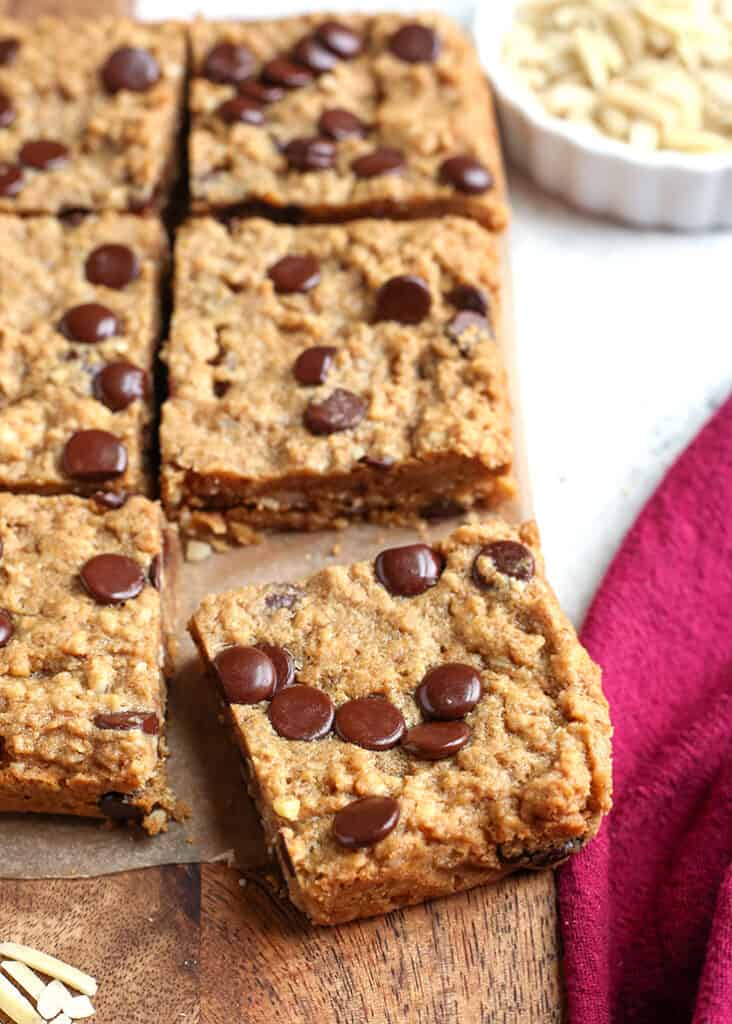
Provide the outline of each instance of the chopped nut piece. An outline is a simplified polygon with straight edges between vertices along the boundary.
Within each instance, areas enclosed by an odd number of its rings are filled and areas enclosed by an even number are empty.
[[[96,1011],[87,995],[80,995],[72,998],[66,1008],[67,1015],[73,1020],[85,1019],[94,1015]]]
[[[45,985],[41,978],[25,964],[14,961],[1,961],[0,967],[33,998],[37,1000]]]
[[[0,974],[0,1010],[5,1014],[16,1024],[42,1024],[42,1018],[38,1015],[29,1001],[4,977]]]
[[[58,959],[32,948],[12,942],[0,943],[0,956],[11,958],[32,967],[50,977],[63,981],[72,988],[88,996],[94,996],[97,991],[97,983],[94,978]]]
[[[55,1017],[59,1014],[65,1012],[73,997],[60,980],[52,980],[43,990],[37,1000],[37,1010],[47,1020]]]
[[[190,562],[199,562],[208,559],[212,554],[212,549],[211,545],[203,541],[189,540],[186,546],[186,560]]]

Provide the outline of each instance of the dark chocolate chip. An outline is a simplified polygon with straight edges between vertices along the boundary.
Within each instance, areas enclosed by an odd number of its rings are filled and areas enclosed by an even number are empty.
[[[337,388],[325,399],[318,402],[311,402],[305,410],[304,421],[306,427],[313,435],[328,435],[354,428],[362,421],[368,411],[368,403],[361,397],[346,389]]]
[[[92,499],[99,505],[107,509],[114,510],[121,508],[128,500],[128,496],[126,492],[107,492],[99,490],[92,495]]]
[[[101,77],[107,91],[112,94],[125,90],[137,92],[146,92],[160,80],[161,70],[156,58],[146,49],[137,47],[121,47],[111,54],[101,69]]]
[[[269,709],[270,722],[277,733],[287,739],[309,741],[321,739],[329,733],[333,724],[334,712],[332,701],[328,695],[315,687],[296,684],[280,691],[274,696]]]
[[[434,668],[425,675],[416,693],[417,703],[425,717],[430,719],[447,720],[461,719],[473,709],[480,699],[482,689],[480,676],[472,666],[458,663],[448,663]]]
[[[414,544],[384,550],[377,557],[375,563],[375,574],[380,583],[393,595],[411,597],[417,596],[436,585],[444,569],[443,557],[425,544]]]
[[[120,821],[141,822],[144,816],[143,809],[129,802],[129,798],[124,793],[110,792],[100,798],[99,807],[102,814],[110,820]]]
[[[439,38],[433,29],[418,23],[410,23],[402,27],[392,35],[389,41],[389,47],[393,55],[403,61],[410,63],[433,63],[439,55],[441,47]]]
[[[302,591],[297,587],[291,584],[280,584],[277,589],[267,595],[265,599],[265,605],[269,610],[274,611],[284,608],[291,609],[302,598]]]
[[[497,847],[498,860],[503,864],[517,867],[539,870],[554,866],[580,850],[584,846],[586,837],[580,836],[566,840],[558,845],[553,845],[533,850],[527,850],[520,847],[515,851],[508,848],[513,844],[502,844]]]
[[[261,74],[265,81],[289,89],[304,87],[312,83],[314,75],[308,68],[285,58],[275,58],[264,65]]]
[[[395,148],[386,147],[378,149],[354,159],[351,164],[351,168],[358,177],[367,179],[389,173],[399,173],[405,168],[405,159],[402,151]]]
[[[228,704],[254,704],[270,699],[275,691],[277,676],[275,665],[265,652],[252,646],[243,646],[237,645],[226,648],[217,654],[213,664]]]
[[[338,58],[332,51],[324,45],[317,35],[309,35],[304,37],[293,47],[292,56],[297,63],[303,65],[317,75],[330,71],[337,65]]]
[[[468,310],[486,316],[489,308],[489,303],[484,291],[475,286],[464,284],[457,284],[446,296],[448,302],[454,306],[459,310]]]
[[[245,95],[238,95],[221,103],[217,109],[218,116],[228,124],[243,123],[258,126],[264,123],[264,112],[262,106],[250,97]]]
[[[15,121],[16,115],[15,108],[10,98],[5,93],[0,91],[0,127],[7,127]]]
[[[163,582],[163,560],[160,554],[155,554],[151,561],[148,576],[151,584],[156,590],[161,591]]]
[[[420,324],[429,314],[432,301],[428,285],[423,279],[415,275],[399,275],[388,280],[379,288],[376,298],[376,306],[375,317],[377,321],[394,321],[405,324]]]
[[[10,641],[14,634],[14,626],[13,619],[10,613],[4,609],[0,609],[0,648],[4,648]]]
[[[277,838],[277,850],[280,862],[283,868],[284,872],[295,878],[295,868],[284,837],[280,833]]]
[[[95,556],[87,561],[80,570],[80,579],[87,592],[97,603],[105,605],[122,603],[135,598],[141,593],[145,585],[145,575],[140,565],[130,557],[109,553]]]
[[[110,308],[95,302],[91,302],[78,305],[66,311],[59,324],[59,329],[67,338],[87,344],[92,344],[100,342],[117,334],[119,326],[117,318]]]
[[[135,253],[128,246],[120,244],[106,244],[98,247],[92,251],[85,262],[85,276],[89,282],[115,289],[122,289],[139,276],[139,262]]]
[[[490,190],[494,184],[493,176],[485,166],[475,159],[465,156],[457,156],[448,159],[442,163],[439,173],[440,181],[455,188],[461,192],[471,194],[480,194]]]
[[[461,350],[469,348],[466,344],[467,340],[463,336],[471,332],[477,336],[484,335],[492,340],[493,334],[490,322],[481,314],[467,310],[463,310],[457,313],[446,326],[446,333],[451,340],[457,343]]]
[[[204,62],[203,73],[206,78],[217,83],[235,85],[249,78],[254,74],[256,62],[253,54],[247,47],[230,42],[223,42],[214,46],[208,53]]]
[[[41,171],[52,170],[61,166],[67,162],[69,154],[66,146],[62,143],[53,140],[39,139],[26,142],[21,148],[19,154],[19,160],[24,165]]]
[[[136,400],[143,399],[147,396],[149,388],[147,375],[145,371],[129,363],[122,362],[107,363],[96,375],[93,384],[94,394],[97,399],[113,411],[120,411],[126,408]]]
[[[348,804],[335,815],[333,830],[336,841],[348,850],[372,846],[390,834],[397,825],[400,815],[400,808],[397,800],[387,796],[374,796],[358,799]]]
[[[281,259],[269,268],[268,275],[274,285],[276,292],[286,294],[301,292],[308,292],[317,286],[320,280],[320,264],[316,257],[309,255],[289,255]]]
[[[66,476],[86,481],[101,481],[121,475],[125,472],[128,462],[126,446],[114,435],[105,431],[93,429],[75,432],[66,444],[62,458],[62,467]]]
[[[350,700],[337,709],[335,717],[335,729],[339,736],[345,741],[370,750],[385,750],[398,745],[405,728],[404,719],[400,711],[391,703],[382,697],[375,696]]]
[[[239,84],[239,92],[260,103],[265,104],[269,104],[277,102],[285,96],[285,91],[282,87],[257,79],[252,79]]]
[[[359,55],[363,48],[363,40],[360,35],[348,27],[336,21],[325,21],[316,30],[316,35],[324,45],[341,59],[349,60]]]
[[[484,559],[490,559],[498,572],[519,580],[526,581],[533,577],[535,569],[535,563],[534,556],[528,548],[517,542],[507,540],[493,542],[483,547],[478,554],[473,564],[472,573],[474,582],[483,589],[489,589],[494,585],[490,576],[485,575],[480,566],[480,562]]]
[[[436,521],[454,517],[464,514],[467,508],[461,503],[454,499],[445,497],[441,497],[434,500],[419,510],[419,515],[423,518],[432,521]]]
[[[316,386],[324,383],[332,366],[337,349],[330,346],[315,346],[305,350],[297,357],[293,369],[294,376],[299,383],[306,386]]]
[[[318,129],[321,134],[335,140],[339,140],[349,137],[365,135],[367,130],[365,125],[358,117],[347,110],[340,108],[333,108],[323,112],[318,123]]]
[[[159,719],[155,713],[134,711],[122,711],[120,712],[100,713],[95,716],[94,723],[97,728],[104,730],[126,731],[140,729],[143,733],[156,736],[159,732]]]
[[[24,182],[24,177],[22,168],[16,164],[0,162],[0,195],[11,198],[17,195],[22,189]]]
[[[358,461],[369,468],[380,470],[387,470],[393,467],[395,463],[394,457],[387,455],[380,456],[364,455]]]
[[[0,66],[6,66],[12,64],[16,57],[20,47],[20,42],[17,38],[7,37],[0,40]]]
[[[296,666],[293,656],[286,648],[276,645],[265,643],[259,643],[255,646],[268,657],[274,666],[276,679],[274,691],[275,693],[293,684],[295,677]]]
[[[329,139],[318,137],[300,137],[292,140],[285,146],[283,152],[291,169],[301,172],[324,170],[333,167],[335,161],[336,151],[334,143]]]
[[[450,757],[464,747],[470,738],[470,730],[464,722],[458,721],[431,721],[413,727],[406,731],[402,739],[402,747],[410,754],[423,760],[435,761]]]

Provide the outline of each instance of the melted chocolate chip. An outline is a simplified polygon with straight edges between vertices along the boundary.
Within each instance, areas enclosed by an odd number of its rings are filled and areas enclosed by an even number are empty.
[[[222,84],[230,84],[235,85],[251,77],[254,73],[256,63],[254,55],[247,47],[230,42],[223,42],[214,46],[207,55],[203,67],[203,75],[210,80]]]
[[[317,258],[310,255],[289,255],[281,259],[269,268],[268,275],[274,285],[276,292],[286,294],[301,292],[308,292],[317,286],[320,280],[320,266]]]
[[[12,64],[15,59],[20,48],[20,42],[17,38],[7,37],[0,40],[0,66],[6,66]]]
[[[313,435],[328,435],[354,428],[362,421],[368,410],[368,403],[361,397],[346,389],[336,388],[329,397],[319,402],[311,402],[305,410],[304,421],[306,427]]]
[[[284,872],[295,878],[295,868],[287,846],[287,842],[282,834],[279,834],[277,838],[277,850],[280,862]]]
[[[478,287],[465,284],[457,284],[446,296],[447,301],[459,310],[468,310],[486,316],[488,312],[489,306],[488,300],[485,293]]]
[[[118,821],[141,822],[144,816],[143,810],[129,802],[128,796],[122,793],[110,792],[101,797],[99,804],[100,811],[108,819]]]
[[[436,585],[444,569],[443,557],[425,544],[414,544],[384,550],[377,557],[375,563],[375,573],[378,580],[392,595],[411,597],[417,596]]]
[[[498,572],[521,581],[528,581],[533,577],[535,570],[535,563],[534,556],[528,548],[517,542],[506,540],[493,542],[483,547],[478,554],[473,564],[472,575],[474,582],[482,589],[489,589],[494,585],[491,576],[485,574],[481,568],[481,562],[485,559],[489,559],[493,564]]]
[[[254,704],[272,698],[278,680],[275,665],[265,652],[254,647],[236,645],[222,650],[216,657],[213,664],[228,704]]]
[[[416,701],[426,718],[446,721],[460,719],[473,710],[480,699],[482,688],[479,673],[471,666],[458,663],[448,663],[434,668],[426,674],[416,693]]]
[[[446,326],[446,335],[457,344],[463,354],[468,354],[470,347],[470,339],[479,340],[486,338],[493,339],[493,334],[490,322],[483,315],[467,310],[463,310],[456,314]]]
[[[221,103],[217,109],[218,116],[224,121],[229,124],[243,123],[258,126],[264,123],[264,112],[261,105],[253,99],[245,95],[238,95]]]
[[[121,47],[112,53],[101,69],[101,77],[107,91],[112,94],[125,90],[140,92],[148,91],[157,83],[161,75],[160,67],[155,57],[147,49],[136,47]]]
[[[586,837],[580,836],[569,839],[558,845],[553,845],[533,850],[527,850],[520,848],[514,850],[510,848],[514,844],[502,844],[497,847],[498,860],[503,864],[517,867],[539,870],[554,866],[580,850],[584,845]]]
[[[290,169],[303,172],[323,170],[331,168],[335,164],[336,149],[332,141],[328,139],[319,137],[303,137],[293,139],[285,146],[283,151]]]
[[[145,585],[145,575],[140,565],[129,557],[117,554],[102,554],[89,559],[80,569],[80,579],[86,591],[97,603],[105,605],[123,603],[139,596]]]
[[[116,316],[107,306],[94,302],[77,305],[66,311],[59,324],[59,329],[67,338],[87,344],[94,344],[113,336],[118,333],[119,323]]]
[[[269,104],[277,102],[283,98],[286,93],[282,87],[259,80],[252,79],[240,84],[239,89],[240,94],[245,95],[258,102],[264,104]]]
[[[429,314],[432,301],[428,285],[423,279],[415,275],[399,275],[388,280],[379,288],[376,298],[375,317],[377,321],[394,321],[405,324],[420,324]]]
[[[405,728],[404,719],[400,711],[387,700],[381,697],[366,697],[348,701],[337,709],[335,717],[335,729],[339,736],[345,741],[370,750],[385,750],[398,745]]]
[[[334,711],[331,699],[326,693],[314,687],[297,684],[284,689],[277,693],[270,704],[269,713],[270,722],[277,733],[287,739],[309,741],[321,739],[329,733],[333,723]]]
[[[314,76],[308,68],[285,58],[276,58],[263,66],[261,74],[264,80],[287,89],[293,89],[303,87],[312,83]]]
[[[339,844],[349,850],[372,846],[383,839],[391,833],[399,821],[400,811],[398,802],[390,796],[374,796],[358,799],[348,804],[335,815],[333,830],[334,836]]]
[[[336,21],[326,21],[317,28],[315,33],[319,40],[330,50],[340,58],[346,60],[352,59],[360,54],[363,48],[363,41],[360,35],[348,27]]]
[[[358,117],[347,110],[340,108],[333,108],[323,112],[318,123],[318,129],[321,134],[337,141],[346,138],[355,136],[359,137],[366,134],[366,126]]]
[[[89,282],[115,289],[121,289],[139,277],[139,262],[135,253],[128,246],[120,244],[106,244],[98,247],[91,252],[85,263],[85,276]]]
[[[94,723],[97,728],[104,730],[126,731],[139,729],[147,735],[157,735],[159,731],[159,722],[158,717],[155,713],[134,711],[122,711],[120,712],[100,713],[95,716]]]
[[[333,69],[337,63],[337,57],[329,48],[325,47],[317,35],[308,35],[301,39],[293,48],[292,56],[297,63],[303,65],[315,74],[320,75]]]
[[[275,693],[293,684],[295,677],[296,666],[293,656],[286,648],[276,645],[265,643],[260,643],[255,646],[268,657],[274,666],[276,679],[274,691]]]
[[[394,457],[387,455],[380,456],[364,455],[359,460],[360,463],[370,468],[378,470],[387,470],[393,467],[395,463]]]
[[[126,447],[116,436],[108,432],[93,429],[75,432],[66,444],[62,458],[62,469],[66,476],[85,481],[101,481],[121,475],[125,472],[128,462]]]
[[[267,595],[265,599],[265,605],[269,610],[274,611],[284,608],[291,609],[302,598],[302,591],[297,587],[291,584],[280,584],[278,589]]]
[[[444,161],[440,168],[439,177],[442,183],[453,186],[458,191],[469,194],[480,194],[490,190],[494,184],[493,176],[483,164],[472,158],[464,156],[455,156]]]
[[[4,609],[0,609],[0,648],[6,647],[14,635],[14,626],[13,619],[10,613]]]
[[[115,510],[120,508],[128,501],[128,496],[126,492],[113,492],[97,491],[92,495],[92,499],[99,505],[106,509]]]
[[[42,171],[51,170],[59,167],[67,162],[69,155],[67,147],[62,143],[52,140],[40,139],[26,142],[21,148],[19,154],[19,160],[24,165]]]
[[[435,761],[450,757],[464,747],[470,738],[470,730],[464,722],[458,721],[431,721],[413,727],[406,731],[402,739],[402,747],[410,754],[423,760]]]
[[[15,121],[16,115],[15,108],[11,100],[5,93],[0,91],[0,127],[7,127]]]
[[[393,55],[403,61],[410,63],[433,63],[439,55],[441,47],[439,37],[430,27],[417,23],[410,23],[402,27],[392,35],[389,41],[389,48]]]
[[[22,168],[19,165],[2,162],[0,165],[0,195],[11,198],[17,195],[22,189],[24,182],[24,177]]]
[[[465,506],[456,500],[445,497],[441,497],[434,500],[419,510],[419,515],[423,518],[432,521],[437,521],[458,516],[464,514],[466,510]]]
[[[151,561],[148,576],[150,583],[156,590],[161,591],[163,582],[163,560],[160,554],[155,554]]]
[[[314,346],[303,351],[296,360],[293,369],[294,376],[299,383],[306,386],[316,386],[324,383],[332,366],[337,349],[330,346]]]
[[[386,147],[378,149],[352,160],[351,168],[358,177],[367,179],[389,173],[399,173],[404,169],[405,163],[404,153],[400,149]]]
[[[101,402],[113,411],[120,411],[126,408],[135,400],[144,399],[149,392],[148,377],[145,371],[129,363],[123,362],[108,363],[96,374],[93,384],[94,395]]]

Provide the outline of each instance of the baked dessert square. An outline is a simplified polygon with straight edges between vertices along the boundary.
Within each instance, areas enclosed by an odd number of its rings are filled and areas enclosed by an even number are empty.
[[[203,218],[183,226],[176,243],[175,302],[171,333],[165,349],[171,396],[162,411],[162,492],[168,516],[179,521],[186,533],[245,542],[256,528],[322,528],[356,517],[398,522],[501,501],[512,492],[510,422],[505,373],[496,337],[501,321],[500,265],[495,238],[468,219],[448,218],[438,221],[360,221],[328,226],[284,226],[257,219],[221,223]]]
[[[160,330],[160,282],[168,262],[167,237],[157,219],[106,213],[68,222],[49,217],[21,218],[0,214],[0,489],[41,493],[147,492],[152,482],[148,464],[153,414],[152,374]]]
[[[244,763],[269,846],[276,856],[293,902],[315,923],[332,924],[373,915],[496,880],[517,869],[554,867],[593,837],[611,804],[610,725],[599,669],[584,650],[545,578],[537,531],[531,522],[515,528],[498,519],[462,527],[441,543],[386,549],[372,561],[325,569],[300,584],[256,585],[205,599],[188,627],[218,689]]]
[[[0,211],[28,214],[110,210],[144,212],[164,205],[177,170],[177,146],[186,69],[186,41],[183,27],[172,24],[151,25],[103,15],[94,18],[44,17],[22,22],[0,16]]]
[[[501,229],[507,221],[506,193],[492,97],[472,44],[456,24],[438,14],[409,15],[331,16],[319,15],[242,23],[196,21],[191,28],[193,71],[190,94],[191,130],[189,143],[190,191],[196,212],[267,209],[286,218],[334,221],[366,216],[413,217],[455,214],[473,217],[491,229]]]
[[[160,832],[179,810],[165,780],[165,683],[174,619],[174,580],[177,552],[175,534],[165,526],[159,505],[136,495],[116,510],[80,497],[0,494],[0,568],[3,580],[0,615],[0,811],[55,813],[139,822],[151,833]]]

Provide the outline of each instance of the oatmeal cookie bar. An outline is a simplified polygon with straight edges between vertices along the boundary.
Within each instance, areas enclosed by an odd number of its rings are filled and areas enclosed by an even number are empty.
[[[43,17],[23,22],[0,16],[0,211],[59,214],[73,210],[112,210],[143,212],[163,205],[176,171],[176,149],[185,76],[186,44],[183,28],[172,24],[151,25],[100,15],[92,19]]]
[[[300,584],[253,585],[204,600],[189,628],[223,700],[263,822],[267,842],[278,860],[292,901],[316,923],[331,924],[372,915],[496,880],[516,869],[553,867],[592,838],[610,805],[610,723],[598,669],[579,642],[545,578],[536,527],[531,523],[516,528],[494,520],[461,528],[442,543],[386,549],[371,562],[328,568]]]
[[[162,410],[162,493],[169,516],[180,521],[186,533],[246,540],[253,528],[321,528],[358,515],[390,522],[464,509],[477,502],[496,504],[512,492],[509,408],[505,375],[496,335],[500,328],[500,270],[495,239],[470,220],[449,217],[441,221],[381,222],[367,220],[332,226],[289,227],[255,219],[222,224],[206,218],[191,222],[181,230],[176,245],[175,310],[166,354],[171,397]]]
[[[168,662],[167,636],[173,632],[173,587],[177,550],[174,532],[166,530],[159,505],[135,496],[116,509],[74,496],[0,495],[0,572],[2,579],[0,618],[0,811],[59,813],[140,822],[151,834],[165,829],[168,816],[180,813],[165,780],[165,672]]]
[[[152,374],[160,326],[160,279],[168,260],[166,235],[157,220],[109,213],[68,224],[50,217],[20,218],[0,214],[0,488],[15,491],[92,493],[97,490],[147,492],[151,482],[147,462],[153,413]]]
[[[488,86],[471,43],[454,22],[434,13],[408,17],[384,14],[333,18],[315,15],[272,21],[234,23],[197,21],[192,25],[193,77],[191,85],[190,188],[195,211],[250,209],[262,205],[287,217],[334,221],[362,216],[397,217],[433,216],[451,213],[473,217],[490,228],[501,229],[507,221],[505,187],[495,118]]]

